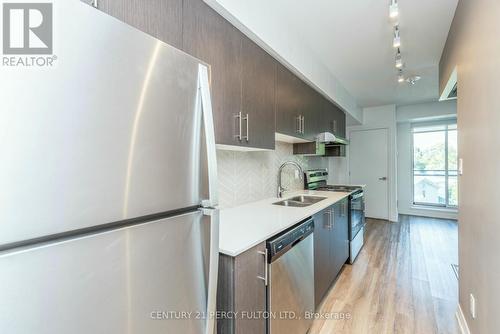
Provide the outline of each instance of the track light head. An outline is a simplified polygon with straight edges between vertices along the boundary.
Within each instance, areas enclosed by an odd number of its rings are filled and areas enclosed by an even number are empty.
[[[391,3],[389,9],[389,17],[392,19],[397,18],[399,15],[399,7],[397,1],[398,0],[391,0]]]
[[[399,83],[403,83],[405,80],[404,73],[403,75],[403,71],[401,68],[398,73],[398,81]]]
[[[397,53],[395,59],[395,64],[396,68],[401,69],[403,66],[403,61],[401,53],[399,48],[398,47]]]
[[[401,40],[400,36],[399,27],[397,24],[394,28],[394,32],[393,47],[395,48],[399,48],[401,45]]]

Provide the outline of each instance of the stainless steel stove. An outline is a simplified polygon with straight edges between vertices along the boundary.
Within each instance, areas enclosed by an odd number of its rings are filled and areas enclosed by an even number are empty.
[[[326,185],[324,186],[320,186],[317,190],[329,191],[344,192],[353,192],[358,190],[362,190],[362,187],[358,186],[342,185]]]
[[[328,169],[317,169],[304,172],[305,189],[312,190],[327,191],[344,192],[349,193],[349,234],[350,254],[349,261],[352,265],[364,244],[365,216],[364,190],[362,186],[340,185],[328,185]]]

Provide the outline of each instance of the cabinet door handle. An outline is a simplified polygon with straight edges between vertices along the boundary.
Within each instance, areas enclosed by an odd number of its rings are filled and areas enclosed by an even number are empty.
[[[297,116],[295,120],[296,120],[296,132],[300,134],[301,132],[301,116],[299,116],[301,115]]]
[[[302,119],[301,126],[301,133],[304,134],[305,132],[305,117],[303,116],[301,116],[301,121]]]
[[[242,115],[241,111],[233,116],[235,117],[235,120],[237,120],[237,126],[238,128],[237,133],[235,136],[236,139],[240,141],[242,140]]]
[[[262,255],[263,255],[265,260],[264,261],[265,267],[264,277],[260,276],[257,276],[257,278],[264,281],[266,287],[267,285],[268,287],[268,252],[267,247],[264,252],[260,251],[257,252]]]
[[[246,121],[246,136],[242,136],[241,139],[245,139],[248,143],[249,139],[249,114],[245,114],[247,115],[241,119]],[[241,135],[241,122],[240,124],[240,137]]]
[[[324,224],[324,228],[329,229],[331,229],[331,213],[329,210],[325,212],[325,215],[329,217],[328,218],[324,220],[327,221],[327,222],[328,223]]]
[[[246,139],[248,143],[249,140],[249,114],[246,114],[246,128],[247,134]]]
[[[331,211],[331,229],[334,229],[335,223],[335,212],[333,208]]]

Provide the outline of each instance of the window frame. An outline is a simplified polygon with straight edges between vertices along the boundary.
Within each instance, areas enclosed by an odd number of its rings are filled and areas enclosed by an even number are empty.
[[[411,195],[413,206],[449,209],[458,209],[458,200],[456,205],[449,205],[449,169],[448,171],[449,164],[448,149],[449,131],[458,131],[456,127],[457,123],[456,119],[433,122],[416,122],[410,124],[411,162],[411,168],[410,172],[411,178]],[[415,201],[415,158],[414,133],[434,133],[436,132],[445,132],[445,204],[419,202]],[[431,127],[433,126],[445,126],[443,130],[414,131],[415,128]],[[450,129],[449,126],[455,126],[455,129]],[[457,167],[457,182],[458,180],[458,165]]]

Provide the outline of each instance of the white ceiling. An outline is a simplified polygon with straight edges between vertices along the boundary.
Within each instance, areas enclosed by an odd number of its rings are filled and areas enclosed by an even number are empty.
[[[393,27],[388,15],[389,0],[311,0],[307,1],[289,0],[273,0],[266,9],[275,12],[273,16],[279,25],[298,35],[311,50],[332,72],[355,99],[360,107],[364,107],[391,104],[402,105],[434,100],[438,99],[438,66],[440,58],[456,8],[458,0],[399,0],[400,14],[399,18],[402,44],[401,50],[405,64],[405,75],[419,74],[422,78],[415,86],[397,83],[397,71],[394,65],[395,50],[392,46]]]

